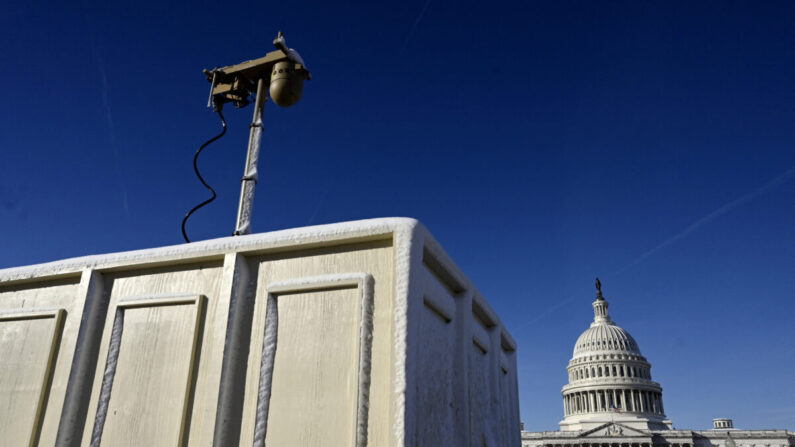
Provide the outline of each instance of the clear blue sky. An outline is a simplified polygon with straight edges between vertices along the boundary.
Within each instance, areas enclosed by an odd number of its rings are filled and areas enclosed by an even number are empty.
[[[0,113],[0,268],[72,257],[182,243],[179,224],[186,211],[207,196],[190,168],[196,147],[218,131],[218,118],[204,107],[209,87],[200,71],[264,55],[278,29],[304,57],[313,74],[301,102],[289,110],[268,104],[254,217],[255,232],[375,217],[411,216],[424,222],[497,310],[518,342],[521,415],[529,430],[556,429],[562,414],[560,391],[575,339],[592,319],[593,277],[599,275],[615,321],[633,333],[662,387],[667,414],[680,428],[709,428],[712,417],[732,417],[741,428],[795,428],[795,121],[795,6],[794,2],[463,2],[408,0],[397,2],[252,2],[128,3],[6,5],[0,23],[4,107]],[[191,218],[188,231],[195,240],[226,236],[233,231],[251,112],[226,108],[230,132],[201,156],[200,167],[220,198]]]

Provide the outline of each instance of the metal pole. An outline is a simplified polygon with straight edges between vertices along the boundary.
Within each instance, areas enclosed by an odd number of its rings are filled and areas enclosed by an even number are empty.
[[[251,224],[251,218],[253,206],[254,193],[254,189],[258,180],[257,166],[262,133],[262,116],[266,97],[264,84],[265,80],[261,77],[258,81],[254,112],[252,123],[250,126],[250,135],[245,169],[242,181],[238,213],[234,235],[243,235],[252,233]]]

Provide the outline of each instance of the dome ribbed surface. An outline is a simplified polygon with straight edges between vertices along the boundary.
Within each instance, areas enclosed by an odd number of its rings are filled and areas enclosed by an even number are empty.
[[[599,352],[617,352],[641,355],[638,345],[632,336],[622,328],[612,324],[595,324],[580,335],[575,344],[573,357],[579,357],[593,354]]]

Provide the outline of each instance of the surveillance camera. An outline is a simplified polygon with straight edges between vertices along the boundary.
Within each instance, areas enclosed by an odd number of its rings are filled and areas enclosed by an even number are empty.
[[[283,61],[275,64],[271,75],[270,90],[270,96],[276,104],[282,107],[288,107],[299,101],[302,95],[303,83],[307,76],[307,72],[302,64],[291,62],[293,61]]]

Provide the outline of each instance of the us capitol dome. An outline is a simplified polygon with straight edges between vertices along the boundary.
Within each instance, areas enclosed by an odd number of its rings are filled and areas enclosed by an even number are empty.
[[[628,332],[614,323],[608,313],[609,304],[602,294],[601,283],[596,279],[597,295],[593,303],[594,319],[589,328],[580,335],[575,344],[573,355],[567,366],[569,381],[562,390],[565,417],[560,423],[561,430],[585,430],[599,426],[607,422],[619,422],[627,426],[644,429],[670,429],[673,423],[665,418],[661,386],[652,380],[650,364],[642,354],[636,341]]]
[[[527,432],[521,423],[521,447],[795,447],[795,433],[784,430],[748,430],[735,428],[732,419],[724,418],[713,419],[713,428],[709,430],[676,429],[666,416],[660,384],[652,380],[651,365],[643,355],[635,339],[625,330],[614,323],[608,313],[609,304],[602,294],[600,280],[596,278],[596,300],[592,303],[595,319],[576,341],[572,357],[567,366],[568,382],[562,389],[564,416],[559,431]]]

